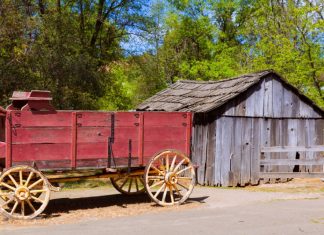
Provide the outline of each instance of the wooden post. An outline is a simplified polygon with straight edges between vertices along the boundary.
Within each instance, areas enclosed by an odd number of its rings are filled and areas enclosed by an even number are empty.
[[[142,165],[144,164],[144,113],[139,113],[139,122],[138,139],[138,152],[139,164]]]
[[[12,166],[12,118],[11,111],[7,111],[6,122],[6,163],[5,161],[6,167],[7,169]]]
[[[76,154],[77,148],[77,114],[76,112],[72,112],[72,126],[71,130],[72,132],[71,149],[71,168],[74,169],[76,168],[76,158],[77,152]]]
[[[192,128],[192,115],[191,113],[187,113],[186,116],[187,120],[186,125],[187,123],[186,130],[186,155],[190,157],[191,159],[191,144]]]

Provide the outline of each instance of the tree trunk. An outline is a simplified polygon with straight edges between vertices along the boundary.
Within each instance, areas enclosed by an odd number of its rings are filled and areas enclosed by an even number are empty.
[[[57,0],[56,5],[58,14],[59,13],[61,13],[61,0]]]
[[[83,0],[79,0],[80,16],[80,35],[82,44],[84,44],[84,32],[85,28],[84,21],[84,15],[83,4]]]
[[[95,30],[92,36],[90,44],[91,47],[94,47],[96,42],[103,23],[103,19],[104,20],[102,16],[103,16],[103,9],[105,0],[99,0],[97,15],[97,18],[95,26]]]
[[[45,6],[43,0],[39,0],[38,2],[39,10],[41,15],[45,14]]]

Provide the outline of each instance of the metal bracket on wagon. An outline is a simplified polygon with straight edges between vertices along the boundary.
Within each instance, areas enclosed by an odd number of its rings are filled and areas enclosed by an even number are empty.
[[[61,187],[56,187],[49,183],[49,187],[51,191],[57,192],[61,191]]]

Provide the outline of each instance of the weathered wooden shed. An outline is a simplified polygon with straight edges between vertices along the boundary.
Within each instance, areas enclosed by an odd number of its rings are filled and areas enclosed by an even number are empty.
[[[301,93],[274,71],[263,71],[257,73],[249,74],[230,79],[218,81],[179,81],[150,98],[138,106],[138,110],[155,111],[189,111],[194,112],[192,146],[192,159],[198,166],[198,183],[203,185],[222,186],[231,186],[253,184],[257,184],[261,178],[270,177],[272,173],[276,177],[290,177],[285,173],[296,172],[304,172],[309,175],[319,173],[323,174],[324,166],[323,148],[319,145],[324,145],[324,111]]]

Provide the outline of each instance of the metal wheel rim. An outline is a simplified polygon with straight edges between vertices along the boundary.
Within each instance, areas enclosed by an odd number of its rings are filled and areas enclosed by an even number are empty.
[[[49,201],[50,197],[50,190],[49,183],[45,176],[40,172],[32,167],[26,166],[17,166],[8,169],[1,174],[0,179],[0,213],[9,218],[14,219],[31,219],[36,217],[43,212],[47,205]]]
[[[151,199],[159,205],[164,206],[180,205],[188,199],[193,190],[195,183],[195,173],[194,168],[189,158],[184,154],[178,151],[174,150],[166,150],[159,153],[154,156],[146,167],[144,176],[145,182],[145,187],[147,192]]]

